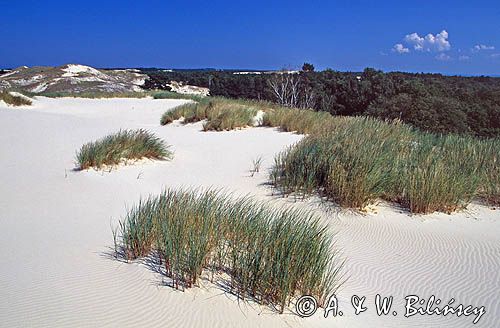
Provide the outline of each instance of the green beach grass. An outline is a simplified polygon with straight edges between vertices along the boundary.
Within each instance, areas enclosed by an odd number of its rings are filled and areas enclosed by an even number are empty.
[[[183,117],[185,123],[205,120],[204,130],[229,130],[246,126],[252,126],[251,122],[258,111],[264,111],[262,126],[276,127],[283,131],[307,134],[303,141],[291,147],[277,156],[270,177],[275,186],[285,194],[296,193],[304,195],[319,193],[336,202],[343,207],[362,209],[380,198],[398,203],[413,213],[451,212],[465,208],[473,199],[482,199],[491,204],[498,204],[500,200],[500,143],[498,139],[483,140],[471,136],[441,135],[423,132],[398,121],[386,121],[365,117],[347,117],[333,116],[327,113],[303,109],[286,108],[264,102],[207,97],[200,102],[185,104],[165,113],[160,121],[164,125]]]
[[[7,91],[3,91],[5,92],[0,92],[0,100],[2,100],[7,104],[13,106],[28,106],[32,105],[32,101],[22,96],[13,94]]]
[[[217,97],[213,98],[206,98],[194,103],[188,103],[177,107],[164,113],[160,121],[161,125],[165,125],[182,118],[184,124],[206,120],[202,128],[206,131],[220,131],[231,130],[244,127],[253,126],[253,121],[259,109],[259,106],[253,106],[253,102],[232,100]]]
[[[140,96],[151,96],[156,99],[190,99],[194,102],[181,105],[162,114],[160,124],[165,125],[182,118],[183,124],[204,121],[203,127],[204,131],[223,131],[253,126],[255,117],[259,111],[264,112],[261,126],[276,127],[283,131],[305,134],[304,140],[286,150],[277,156],[270,177],[275,186],[285,194],[296,193],[304,195],[318,193],[336,202],[343,207],[361,209],[378,199],[382,199],[398,203],[413,213],[450,212],[465,208],[473,199],[481,199],[491,204],[500,204],[500,143],[498,139],[482,140],[471,136],[440,135],[423,132],[397,121],[386,122],[367,117],[341,117],[305,109],[284,108],[272,103],[247,100],[238,100],[215,97],[189,96],[166,91],[140,93]]]
[[[326,297],[337,289],[341,281],[341,265],[336,252],[332,250],[332,239],[316,217],[305,211],[271,208],[250,198],[235,198],[214,190],[200,191],[174,190],[168,189],[158,196],[145,199],[130,210],[113,235],[117,243],[114,249],[121,249],[125,257],[130,260],[157,253],[166,275],[171,278],[173,288],[188,288],[196,285],[204,272],[213,278],[217,273],[230,275],[229,289],[241,299],[251,298],[262,304],[274,305],[281,313],[296,295],[314,295],[322,305]]]
[[[122,130],[117,133],[109,135],[96,141],[85,144],[81,147],[76,156],[77,168],[79,170],[87,169],[91,167],[96,168],[101,168],[106,165],[116,165],[125,160],[148,158],[151,159],[171,159],[173,155],[168,146],[160,139],[153,134],[145,130],[140,129],[138,130]]]
[[[332,118],[333,123],[328,123],[328,129],[307,136],[300,142],[284,151],[275,158],[275,164],[270,175],[272,182],[285,194],[295,193],[310,194],[317,192],[344,207],[361,209],[380,198],[399,203],[413,213],[430,213],[435,211],[450,212],[464,208],[475,198],[483,198],[492,201],[498,198],[498,163],[500,151],[499,143],[495,141],[481,140],[471,137],[448,135],[444,136],[421,132],[398,122],[383,122],[375,119],[362,117],[348,118]]]

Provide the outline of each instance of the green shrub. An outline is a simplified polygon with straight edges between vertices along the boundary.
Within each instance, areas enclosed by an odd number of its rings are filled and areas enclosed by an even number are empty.
[[[114,165],[119,164],[122,160],[147,158],[154,159],[171,159],[172,154],[162,140],[156,137],[150,132],[141,129],[139,130],[122,130],[117,133],[109,135],[94,142],[88,143],[82,146],[76,156],[77,169],[82,170],[92,167],[96,168],[100,168],[105,165]]]

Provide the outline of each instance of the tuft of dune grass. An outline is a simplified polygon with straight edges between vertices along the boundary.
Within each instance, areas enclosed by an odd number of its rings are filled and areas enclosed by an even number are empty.
[[[318,219],[308,212],[289,209],[274,209],[248,198],[233,198],[226,194],[214,190],[199,191],[173,190],[167,189],[158,196],[147,198],[131,209],[120,223],[118,231],[113,233],[116,242],[115,249],[121,249],[125,257],[130,260],[153,254],[157,255],[166,275],[170,277],[174,288],[188,288],[194,286],[204,271],[213,278],[215,274],[226,274],[230,276],[229,288],[241,299],[251,298],[262,304],[272,304],[282,312],[293,297],[302,294],[313,295],[323,304],[326,297],[337,289],[340,283],[340,272],[342,265],[338,262],[337,253],[332,250],[332,240],[324,226],[320,224]]]
[[[498,158],[500,151],[499,142],[480,140],[475,138],[450,135],[444,136],[421,132],[401,123],[383,122],[375,119],[358,117],[345,119],[331,118],[339,122],[329,123],[329,129],[324,132],[311,134],[295,145],[289,148],[277,156],[270,176],[272,181],[284,194],[295,193],[309,194],[319,192],[344,207],[362,209],[367,205],[381,199],[397,202],[413,213],[450,212],[465,208],[475,197],[481,197],[491,201],[498,198],[499,183]]]
[[[479,193],[480,197],[486,201],[486,202],[497,206],[500,205],[500,139],[491,139],[483,141],[482,153],[484,154],[483,169],[485,172],[485,177],[481,184]]]
[[[16,106],[28,106],[32,105],[32,101],[23,96],[14,94],[10,93],[12,92],[5,91],[4,92],[0,92],[0,100],[2,100],[9,105]]]
[[[195,103],[190,103],[184,104],[177,106],[170,110],[165,112],[162,116],[160,121],[161,125],[166,125],[171,123],[176,120],[183,118],[185,123],[196,121],[200,121],[206,118],[205,112],[205,108],[206,108],[205,104]]]
[[[151,159],[171,159],[173,155],[168,146],[160,139],[150,132],[142,129],[137,130],[121,130],[117,133],[109,135],[96,141],[85,144],[81,147],[76,156],[77,168],[79,170],[87,169],[91,167],[100,168],[106,165],[116,165],[124,160],[148,158]]]
[[[253,126],[253,121],[259,109],[258,106],[252,106],[250,102],[240,101],[235,101],[222,98],[204,98],[198,102],[181,105],[164,113],[161,119],[161,124],[165,125],[179,119],[183,118],[183,123],[191,123],[206,120],[203,126],[203,131],[221,131],[237,129],[249,126]]]
[[[341,123],[344,119],[340,118],[334,121],[332,115],[326,112],[318,112],[306,109],[295,109],[291,108],[277,107],[278,108],[273,108],[266,111],[263,118],[263,126],[274,127],[278,127],[285,132],[295,132],[303,134],[308,134],[317,133],[333,129],[337,124]]]
[[[199,102],[203,102],[202,101],[207,98],[204,96],[189,94],[183,94],[170,91],[154,91],[150,92],[151,96],[155,99],[188,99]]]
[[[195,103],[184,104],[164,113],[161,119],[161,124],[165,125],[179,119],[184,118],[184,123],[191,123],[206,120],[204,127],[205,131],[211,130],[218,131],[230,130],[254,125],[254,119],[259,111],[264,112],[262,123],[263,126],[274,127],[279,127],[286,132],[295,132],[307,134],[325,130],[337,124],[329,113],[323,112],[316,112],[312,110],[286,108],[269,102],[239,99],[229,99],[221,97],[198,97]]]

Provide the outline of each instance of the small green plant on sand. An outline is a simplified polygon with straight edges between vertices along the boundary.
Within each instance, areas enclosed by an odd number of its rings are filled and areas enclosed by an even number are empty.
[[[160,139],[150,132],[141,129],[137,130],[122,130],[117,133],[109,135],[96,141],[84,144],[76,154],[77,170],[83,170],[91,167],[100,168],[106,165],[118,165],[122,160],[140,159],[144,158],[165,160],[171,159],[173,155],[168,146]]]
[[[256,157],[258,158],[253,159],[252,164],[252,169],[250,170],[252,178],[256,173],[260,172],[260,170],[263,158],[261,157],[263,156]]]

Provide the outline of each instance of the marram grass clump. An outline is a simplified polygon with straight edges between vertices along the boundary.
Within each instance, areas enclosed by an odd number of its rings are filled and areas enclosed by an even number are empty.
[[[116,165],[125,160],[129,160],[146,158],[151,159],[171,159],[173,155],[168,146],[160,139],[150,132],[142,129],[137,130],[121,130],[117,133],[109,135],[96,141],[85,144],[81,147],[76,156],[77,168],[79,170],[87,169],[91,167],[99,169],[106,165]]]
[[[500,205],[500,139],[496,138],[497,139],[492,139],[482,142],[482,146],[481,153],[484,154],[483,169],[485,173],[485,177],[480,185],[479,192],[479,196],[487,202],[496,206]]]
[[[384,122],[369,118],[330,118],[336,123],[327,123],[330,129],[309,135],[300,142],[275,157],[275,164],[271,172],[271,180],[284,194],[295,193],[309,194],[318,192],[344,207],[363,209],[367,205],[379,199],[397,202],[414,213],[430,213],[435,211],[450,212],[464,208],[476,197],[482,197],[490,201],[498,198],[499,183],[498,160],[500,149],[498,142],[480,140],[472,137],[444,136],[421,132],[398,122]]]
[[[4,92],[0,92],[0,100],[2,100],[7,104],[13,106],[28,106],[32,105],[32,101],[27,97],[21,94],[16,94],[11,92],[5,91]]]
[[[166,91],[165,90],[161,91],[157,91],[149,92],[150,95],[155,99],[189,99],[195,101],[202,102],[206,98],[205,96],[189,94],[183,94],[170,91]]]
[[[197,122],[207,120],[203,125],[204,131],[223,131],[246,127],[254,125],[254,119],[260,109],[256,102],[240,100],[236,101],[222,98],[204,98],[196,102],[184,104],[174,108],[164,113],[161,119],[161,124],[166,125],[176,120],[183,119],[184,124]]]
[[[278,107],[276,108],[271,108],[266,111],[263,120],[263,126],[274,127],[278,127],[285,132],[295,132],[303,134],[310,134],[328,130],[332,128],[342,121],[343,119],[333,120],[333,116],[326,112],[318,112],[307,109],[299,109]]]
[[[116,242],[115,249],[120,249],[128,260],[157,254],[167,276],[171,279],[174,288],[189,288],[198,283],[203,274],[207,277],[230,275],[229,288],[242,299],[250,298],[262,304],[272,304],[282,312],[294,296],[309,294],[322,301],[339,287],[340,279],[340,264],[325,226],[321,225],[316,217],[305,211],[271,208],[249,198],[234,198],[216,191],[189,191],[168,189],[158,196],[147,198],[131,209],[120,225],[115,237]]]
[[[160,121],[161,125],[166,125],[171,123],[176,120],[184,118],[184,123],[187,123],[199,121],[206,119],[206,108],[205,104],[199,103],[191,102],[177,106],[163,114]]]

